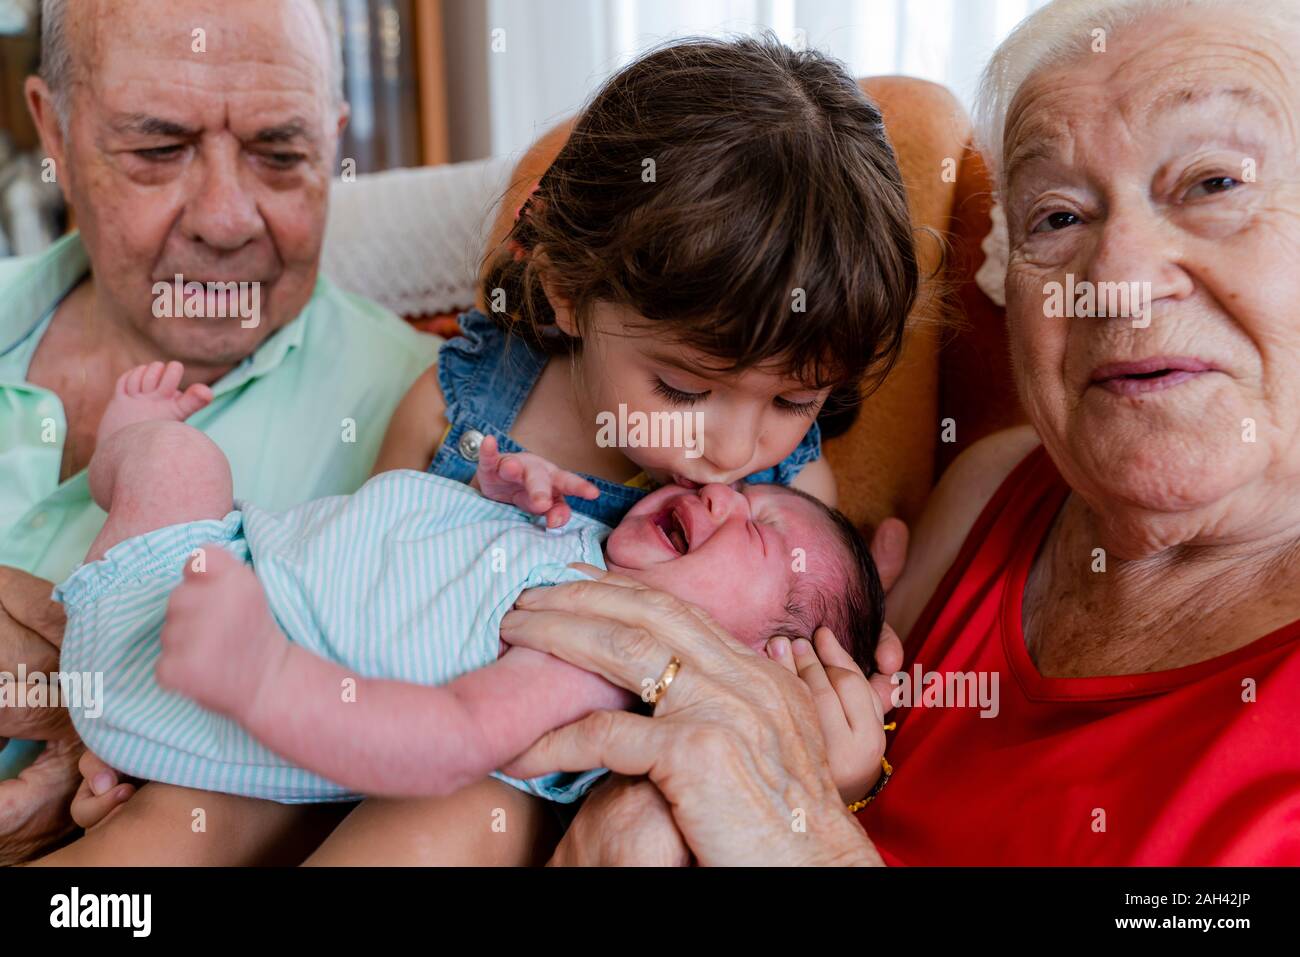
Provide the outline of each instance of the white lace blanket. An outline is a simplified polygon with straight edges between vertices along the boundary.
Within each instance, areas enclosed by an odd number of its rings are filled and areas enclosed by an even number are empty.
[[[507,157],[435,167],[399,170],[357,177],[356,182],[334,182],[321,271],[342,288],[380,303],[400,315],[434,314],[458,311],[474,304],[477,271],[489,228],[514,164],[514,158]]]

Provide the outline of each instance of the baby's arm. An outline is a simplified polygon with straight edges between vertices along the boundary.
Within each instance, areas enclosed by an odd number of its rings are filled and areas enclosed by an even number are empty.
[[[159,683],[237,721],[265,745],[290,761],[361,793],[395,796],[447,795],[508,763],[547,731],[579,719],[592,711],[628,707],[633,698],[600,678],[550,656],[527,649],[513,648],[493,663],[439,687],[365,678],[288,642],[266,610],[264,626],[203,628],[184,618],[190,597],[205,597],[187,582],[174,592],[162,638],[163,652],[156,671]],[[251,571],[221,554],[211,558],[209,571],[233,576],[222,593],[224,601],[238,585],[241,606],[266,602]]]
[[[284,757],[361,793],[391,796],[443,795],[451,793],[506,765],[546,732],[576,720],[595,710],[626,708],[634,699],[597,676],[532,649],[512,648],[493,664],[469,673],[442,687],[429,687],[388,680],[361,679],[345,669],[288,642],[279,669],[263,687],[275,693],[260,696],[244,715],[233,715],[255,737]],[[342,693],[348,678],[356,682],[355,695]]]

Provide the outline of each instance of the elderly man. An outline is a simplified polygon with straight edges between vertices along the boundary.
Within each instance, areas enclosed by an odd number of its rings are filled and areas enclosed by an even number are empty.
[[[106,516],[90,500],[85,474],[98,424],[117,377],[130,367],[156,360],[184,361],[187,381],[210,384],[216,399],[191,421],[219,444],[232,463],[237,494],[275,508],[356,489],[369,474],[392,410],[413,380],[434,361],[439,341],[412,331],[392,314],[337,290],[318,273],[332,168],[345,119],[338,40],[328,16],[309,0],[171,0],[78,0],[75,18],[64,0],[43,0],[42,75],[27,80],[28,105],[80,229],[35,260],[6,263],[0,270],[0,675],[54,670],[63,618],[48,596],[81,559]],[[77,784],[81,749],[61,708],[0,708],[0,736],[27,738],[0,751],[0,862],[22,859],[71,829],[67,806]],[[237,814],[237,802],[205,795],[209,817]],[[44,753],[15,780],[11,776],[44,743]]]

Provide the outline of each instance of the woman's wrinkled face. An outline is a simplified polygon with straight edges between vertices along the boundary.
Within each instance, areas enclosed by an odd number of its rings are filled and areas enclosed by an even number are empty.
[[[1013,103],[1005,140],[1005,200],[1012,247],[1006,288],[1017,382],[1033,422],[1071,485],[1087,499],[1158,513],[1198,514],[1193,535],[1263,519],[1261,512],[1300,477],[1300,148],[1297,132],[1300,43],[1275,23],[1244,13],[1229,20],[1181,14],[1148,19],[1110,37],[1107,52],[1085,54],[1029,80]],[[1085,316],[1090,291],[1096,311]]]

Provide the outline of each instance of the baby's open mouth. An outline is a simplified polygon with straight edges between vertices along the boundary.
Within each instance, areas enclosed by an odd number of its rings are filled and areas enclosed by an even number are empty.
[[[677,513],[676,506],[666,509],[654,518],[654,524],[667,542],[679,555],[686,555],[689,550],[689,539],[684,525]]]

